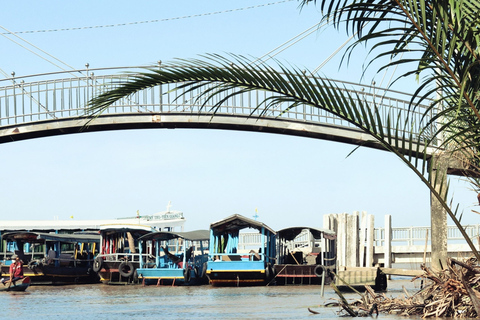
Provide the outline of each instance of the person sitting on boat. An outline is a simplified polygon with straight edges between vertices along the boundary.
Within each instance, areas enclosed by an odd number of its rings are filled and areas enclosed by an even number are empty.
[[[186,261],[190,261],[191,257],[192,257],[193,249],[194,249],[192,245],[187,251],[186,254]]]
[[[12,255],[12,260],[14,260],[10,266],[9,270],[10,276],[9,282],[14,282],[20,279],[24,278],[23,273],[23,262],[16,254]],[[9,280],[2,279],[2,284],[6,285],[4,284]]]
[[[51,248],[50,248],[47,254],[47,265],[53,264],[55,260],[56,256],[56,255],[55,251]]]
[[[167,256],[173,263],[178,265],[181,269],[183,266],[183,253],[180,257],[173,254],[168,251],[168,248],[162,247],[162,249]]]

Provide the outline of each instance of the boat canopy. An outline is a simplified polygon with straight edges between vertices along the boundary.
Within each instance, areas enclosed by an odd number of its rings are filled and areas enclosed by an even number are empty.
[[[238,214],[235,214],[217,222],[211,224],[210,227],[214,234],[220,234],[227,233],[231,231],[240,230],[246,228],[252,228],[261,231],[263,227],[271,233],[275,235],[275,231],[263,223],[243,216]]]
[[[3,240],[17,241],[18,240],[31,243],[42,243],[46,241],[56,241],[74,243],[80,242],[83,243],[100,243],[100,234],[56,234],[52,233],[30,232],[10,232],[2,235]]]
[[[336,238],[335,232],[328,229],[320,229],[309,227],[288,227],[277,231],[277,239],[284,239],[288,241],[294,240],[304,229],[308,229],[315,239],[320,239],[324,238],[332,240]]]
[[[141,236],[138,240],[144,241],[145,240],[151,240],[155,239],[160,241],[173,239],[178,238],[194,241],[204,241],[209,240],[209,230],[194,230],[196,231],[182,232],[172,232],[164,231],[154,232]]]
[[[101,225],[99,230],[103,233],[112,234],[110,233],[129,232],[137,232],[143,235],[144,234],[157,231],[153,227],[145,225],[127,224],[108,224],[104,225]]]
[[[48,241],[74,242],[89,243],[100,243],[100,235],[98,234],[43,234],[39,234],[38,239],[44,239]]]

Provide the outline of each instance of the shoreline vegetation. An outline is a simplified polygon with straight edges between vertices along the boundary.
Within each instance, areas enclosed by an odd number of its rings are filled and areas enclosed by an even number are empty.
[[[355,290],[361,298],[349,303],[338,289],[332,284],[333,288],[339,297],[338,304],[342,309],[338,315],[343,316],[362,317],[382,313],[403,315],[401,316],[441,317],[476,318],[480,313],[480,266],[475,258],[462,261],[451,258],[447,260],[447,266],[442,271],[437,271],[422,265],[423,275],[414,278],[410,281],[422,279],[422,286],[420,290],[413,294],[403,287],[403,294],[395,298],[388,297],[385,293],[377,293],[369,286],[365,286],[366,290],[363,294]],[[318,313],[309,308],[310,313]]]

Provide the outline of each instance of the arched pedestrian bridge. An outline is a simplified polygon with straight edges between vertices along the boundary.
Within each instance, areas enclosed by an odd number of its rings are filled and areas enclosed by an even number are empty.
[[[149,128],[201,128],[242,130],[286,134],[323,139],[377,148],[382,148],[371,136],[365,134],[350,124],[337,118],[326,112],[309,106],[300,106],[282,114],[282,105],[263,115],[253,109],[269,94],[261,91],[247,93],[227,100],[214,116],[207,106],[202,108],[195,94],[181,95],[181,90],[175,90],[175,85],[164,85],[142,91],[113,105],[105,112],[86,126],[85,107],[91,98],[111,88],[111,82],[119,83],[128,79],[132,73],[140,71],[140,67],[120,68],[87,69],[20,77],[0,80],[0,143],[63,134],[109,130]],[[384,124],[388,115],[395,120],[399,111],[407,109],[411,98],[408,94],[384,89],[344,82],[337,82],[342,87],[350,88],[366,101],[375,101],[382,112]],[[427,106],[419,106],[417,116],[412,119],[412,126],[420,127],[422,114]],[[130,71],[130,75],[125,75],[124,71]]]

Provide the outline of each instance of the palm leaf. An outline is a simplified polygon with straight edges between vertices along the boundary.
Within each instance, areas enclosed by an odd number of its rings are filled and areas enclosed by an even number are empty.
[[[398,113],[395,122],[389,118],[386,124],[382,123],[380,111],[374,101],[369,103],[362,102],[361,97],[327,79],[319,78],[311,74],[305,74],[296,68],[290,69],[280,63],[281,73],[266,65],[248,68],[250,61],[244,57],[232,55],[230,60],[216,56],[205,56],[206,60],[200,63],[196,60],[190,63],[182,60],[181,64],[154,70],[134,76],[131,81],[124,83],[110,91],[93,99],[89,110],[94,116],[107,108],[119,99],[139,90],[164,84],[178,83],[184,95],[198,89],[205,89],[197,98],[203,100],[203,106],[212,103],[214,112],[229,98],[254,90],[269,91],[272,95],[258,102],[254,110],[260,112],[261,117],[274,106],[283,106],[282,111],[302,105],[308,105],[328,112],[356,126],[373,137],[387,150],[395,154],[415,172],[441,203],[457,226],[462,230],[460,223],[447,204],[445,189],[435,190],[434,185],[441,182],[442,177],[435,177],[436,181],[429,181],[422,168],[418,169],[418,157],[426,159],[426,151],[433,139],[424,143],[422,151],[414,136],[412,112]],[[214,102],[214,98],[225,92],[224,98]],[[474,252],[478,255],[471,241],[467,239]]]

